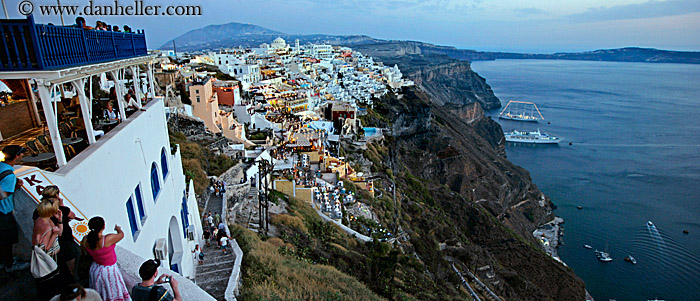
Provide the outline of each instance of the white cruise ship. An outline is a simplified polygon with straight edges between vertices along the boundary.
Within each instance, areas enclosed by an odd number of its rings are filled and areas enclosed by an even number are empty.
[[[525,143],[538,144],[558,144],[561,139],[557,137],[551,136],[547,134],[542,132],[538,129],[537,131],[531,132],[527,132],[515,131],[503,133],[507,142]]]

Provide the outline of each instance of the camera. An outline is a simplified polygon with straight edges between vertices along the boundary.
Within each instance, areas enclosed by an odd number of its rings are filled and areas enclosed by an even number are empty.
[[[171,280],[171,276],[165,276],[164,279],[164,281],[169,283]]]

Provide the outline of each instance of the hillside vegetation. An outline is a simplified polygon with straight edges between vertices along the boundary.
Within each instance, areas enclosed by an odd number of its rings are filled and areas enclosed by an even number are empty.
[[[331,266],[322,264],[316,264],[312,261],[302,256],[295,256],[295,246],[278,238],[270,238],[264,241],[253,232],[237,225],[232,228],[232,234],[236,239],[244,253],[242,273],[243,282],[240,299],[245,300],[383,300],[366,286],[353,277],[343,273]]]
[[[238,162],[224,155],[216,156],[203,146],[195,142],[188,140],[186,136],[181,132],[169,130],[170,141],[171,145],[179,144],[184,172],[188,181],[193,178],[196,194],[202,194],[209,184],[208,175],[217,176],[221,174],[236,164]]]
[[[277,237],[262,237],[259,242],[238,232],[237,236],[256,243],[246,243],[253,258],[244,263],[244,298],[249,299],[280,299],[308,298],[326,299],[331,295],[326,288],[338,286],[337,279],[348,279],[343,276],[325,278],[312,290],[306,286],[289,287],[282,273],[305,275],[308,265],[333,269],[355,279],[378,296],[394,300],[460,300],[469,299],[450,263],[479,275],[495,293],[507,300],[584,300],[584,283],[568,268],[555,261],[542,251],[530,233],[539,224],[551,219],[551,204],[532,182],[527,172],[507,161],[501,151],[502,133],[496,123],[480,114],[468,123],[445,107],[429,103],[430,97],[415,89],[404,90],[402,99],[390,95],[378,101],[366,119],[369,124],[391,129],[383,141],[371,143],[363,151],[344,144],[354,168],[383,179],[375,181],[376,199],[346,181],[346,188],[355,192],[361,201],[371,207],[381,223],[402,237],[392,244],[377,241],[363,243],[349,236],[332,223],[324,222],[310,204],[291,198],[287,199],[288,214],[273,215],[270,222],[277,227]],[[369,300],[370,296],[357,298],[347,291],[341,291],[342,299]],[[396,203],[391,199],[390,180],[396,181]],[[282,287],[272,295],[266,295],[265,290],[273,290],[276,285]],[[267,254],[271,258],[261,263],[262,254]]]

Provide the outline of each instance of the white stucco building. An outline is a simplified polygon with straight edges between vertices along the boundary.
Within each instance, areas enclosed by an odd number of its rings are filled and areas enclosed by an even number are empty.
[[[49,185],[58,185],[65,205],[85,221],[72,220],[69,224],[74,238],[79,242],[88,232],[87,221],[96,215],[104,218],[106,225],[105,234],[114,232],[115,225],[121,225],[125,235],[118,245],[118,263],[126,280],[138,277],[138,270],[131,268],[150,258],[161,258],[163,273],[176,274],[186,300],[213,300],[213,298],[188,279],[194,279],[197,264],[191,253],[197,243],[201,245],[202,230],[193,184],[186,182],[179,147],[170,143],[163,97],[155,96],[153,68],[156,55],[147,54],[144,35],[134,33],[128,51],[117,52],[113,50],[103,57],[82,53],[76,48],[60,55],[73,55],[69,63],[58,61],[52,52],[45,52],[40,56],[26,56],[29,63],[21,68],[12,69],[13,65],[0,65],[0,79],[34,82],[39,93],[28,92],[29,102],[42,110],[44,126],[28,130],[24,133],[41,132],[48,127],[48,144],[40,155],[50,156],[54,162],[40,168],[29,165],[39,156],[31,156],[15,165],[15,175],[25,183],[15,194],[15,214],[20,230],[20,244],[31,244],[32,212],[40,201],[43,188]],[[119,112],[120,120],[102,136],[95,131],[101,111],[95,112],[89,82],[101,79],[107,73],[116,85],[116,108]],[[63,127],[59,128],[59,123],[67,121],[51,98],[52,91],[69,84],[77,94],[79,103],[74,113],[76,125],[82,126],[81,135],[68,138]],[[145,82],[132,85],[139,100],[127,104],[123,96],[126,92],[125,82],[140,79]],[[80,28],[63,28],[61,32],[49,37],[41,36],[37,39],[70,40],[72,36],[64,33]],[[33,18],[28,17],[26,29],[34,30]],[[101,37],[88,37],[90,43],[98,43]],[[23,45],[24,51],[33,45]],[[145,76],[141,77],[141,70],[145,70]],[[28,116],[17,116],[18,120]]]

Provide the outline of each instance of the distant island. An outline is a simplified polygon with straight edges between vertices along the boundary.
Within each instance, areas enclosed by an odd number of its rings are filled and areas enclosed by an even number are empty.
[[[314,34],[308,35],[288,34],[252,24],[232,23],[212,25],[189,31],[162,45],[159,49],[163,50],[175,48],[179,51],[189,51],[218,50],[224,48],[241,47],[256,47],[277,37],[281,37],[288,41],[293,41],[297,39],[303,44],[309,43],[351,46],[364,45],[379,49],[384,48],[391,52],[391,48],[404,49],[412,49],[412,54],[439,54],[448,56],[455,59],[471,61],[506,59],[536,59],[634,62],[700,64],[700,52],[675,51],[650,48],[630,47],[611,49],[605,49],[583,52],[540,54],[480,51],[467,49],[460,49],[450,46],[444,46],[415,41],[382,40],[363,35],[336,35]]]

